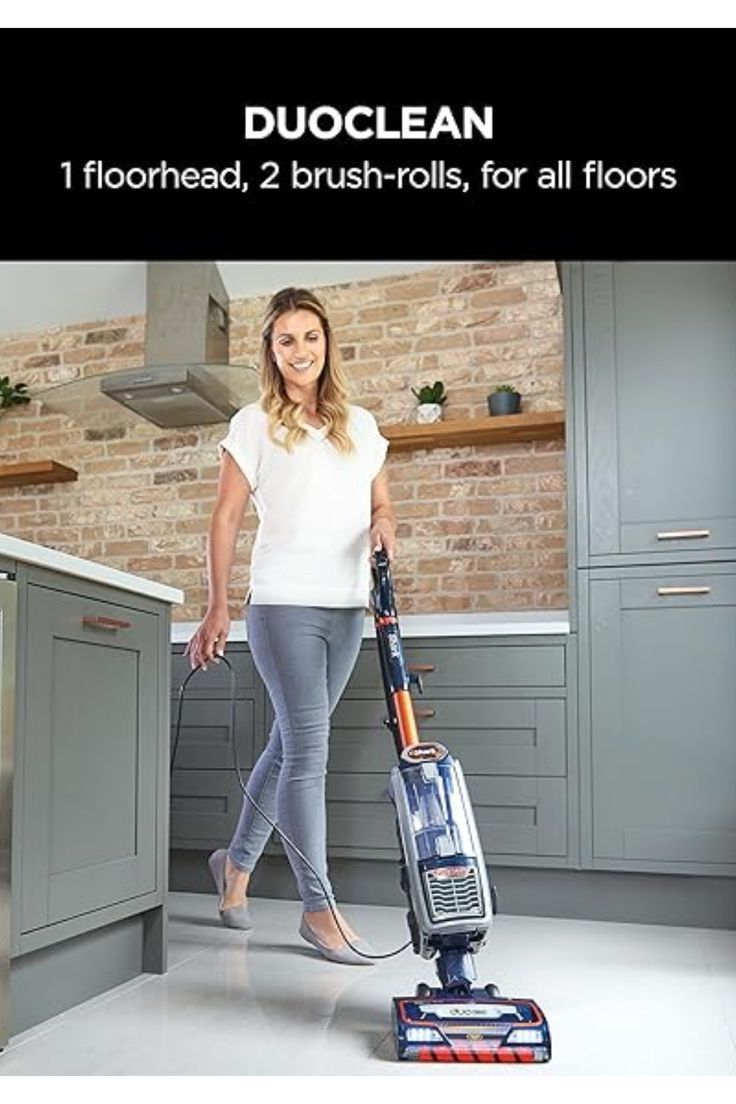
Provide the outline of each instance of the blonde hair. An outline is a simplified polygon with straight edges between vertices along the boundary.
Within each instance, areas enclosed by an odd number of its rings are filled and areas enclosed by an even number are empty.
[[[298,423],[303,411],[303,405],[292,400],[287,393],[283,378],[277,367],[271,348],[273,328],[277,319],[286,312],[301,310],[310,311],[319,317],[325,336],[326,351],[324,367],[317,382],[317,411],[327,427],[326,439],[330,440],[340,452],[351,453],[355,447],[347,431],[348,417],[347,384],[325,307],[311,291],[301,288],[287,287],[274,294],[266,309],[262,327],[259,359],[261,395],[260,404],[268,418],[268,434],[272,441],[292,452],[295,445],[307,438],[306,430]],[[276,429],[282,425],[287,431],[283,441],[276,438]]]

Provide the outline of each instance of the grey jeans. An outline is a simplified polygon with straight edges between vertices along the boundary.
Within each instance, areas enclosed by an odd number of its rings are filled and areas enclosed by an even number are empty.
[[[327,875],[325,785],[328,752],[329,720],[354,667],[360,647],[364,617],[363,608],[333,608],[251,604],[246,607],[247,636],[254,662],[268,690],[276,717],[268,741],[252,771],[246,790],[291,839],[318,872],[331,899],[332,891]],[[252,871],[271,833],[271,827],[244,796],[239,821],[227,854],[240,870]],[[306,911],[328,909],[328,899],[316,876],[287,843],[283,843]]]

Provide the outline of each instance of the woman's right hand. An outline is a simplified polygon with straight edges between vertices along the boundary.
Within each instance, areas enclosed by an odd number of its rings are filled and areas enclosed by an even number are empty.
[[[223,656],[230,629],[230,620],[227,610],[215,607],[208,610],[199,627],[188,643],[183,654],[190,657],[190,662],[193,669],[201,666],[204,671],[208,662],[218,662],[215,656]]]

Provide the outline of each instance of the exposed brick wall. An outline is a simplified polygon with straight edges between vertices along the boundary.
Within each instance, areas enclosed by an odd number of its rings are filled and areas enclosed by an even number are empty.
[[[413,418],[415,403],[410,388],[442,378],[448,391],[445,419],[487,415],[486,397],[493,384],[511,382],[522,392],[524,411],[560,409],[564,407],[561,302],[555,267],[552,262],[444,265],[415,274],[315,288],[329,309],[351,385],[350,399],[372,410],[381,426]],[[144,421],[111,430],[85,430],[33,402],[0,415],[0,463],[51,458],[78,470],[78,482],[0,489],[0,531],[184,589],[187,602],[173,610],[175,620],[199,620],[207,605],[205,541],[219,473],[215,444],[224,435],[226,425],[164,431]],[[401,453],[388,457],[392,496],[400,522],[395,578],[401,612],[565,608],[567,601],[564,442],[471,446]],[[100,321],[0,339],[0,375],[27,382],[32,392],[59,382],[142,364],[144,317]],[[231,362],[254,363],[265,296],[231,302]],[[245,519],[232,578],[231,616],[240,617],[256,520],[251,509]]]

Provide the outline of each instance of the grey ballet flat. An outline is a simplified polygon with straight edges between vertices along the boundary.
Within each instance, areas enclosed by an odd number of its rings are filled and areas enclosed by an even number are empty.
[[[253,928],[253,921],[247,904],[243,904],[224,909],[218,906],[220,919],[224,926],[247,931]],[[212,853],[207,861],[220,897],[220,901],[224,900],[225,888],[225,876],[227,853],[226,849],[219,849]]]
[[[331,948],[323,942],[311,928],[303,915],[299,931],[302,938],[313,946],[326,958],[332,961],[343,964],[368,966],[374,964],[374,960],[370,957],[362,957],[374,954],[372,947],[365,940],[358,938],[351,941],[356,949],[354,952],[348,944],[338,949]],[[356,951],[363,952],[360,955]]]

